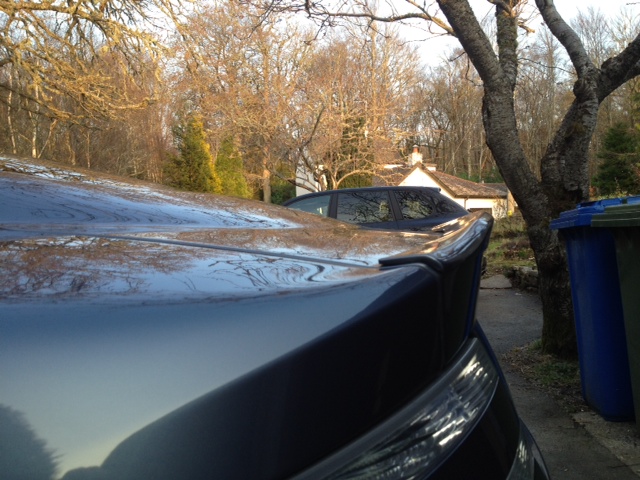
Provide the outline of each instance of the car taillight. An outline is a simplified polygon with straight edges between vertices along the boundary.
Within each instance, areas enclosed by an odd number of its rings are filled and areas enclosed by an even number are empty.
[[[327,460],[298,478],[325,478],[338,480],[355,479],[409,479],[423,476],[436,469],[459,444],[474,427],[489,405],[499,382],[499,374],[493,362],[480,341],[471,340],[463,353],[452,367],[430,388],[400,412],[349,446],[341,450],[339,454]]]

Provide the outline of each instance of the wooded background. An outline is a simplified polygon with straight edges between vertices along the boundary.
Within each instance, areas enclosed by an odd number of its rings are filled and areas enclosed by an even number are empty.
[[[188,3],[171,0],[157,0],[151,4],[131,0],[119,3],[86,1],[36,4],[4,1],[0,1],[1,40],[0,61],[0,152],[40,158],[194,189],[280,202],[292,196],[298,166],[304,165],[313,172],[321,165],[330,187],[367,185],[384,164],[401,162],[417,144],[428,162],[436,163],[440,171],[478,181],[494,182],[502,180],[486,144],[481,115],[482,84],[462,49],[440,47],[433,41],[420,39],[404,25],[356,19],[322,30],[298,16],[274,13],[266,19],[250,5],[229,1]],[[520,66],[515,96],[519,133],[528,160],[541,159],[571,101],[575,77],[565,52],[539,20],[531,16],[519,39]],[[640,81],[634,78],[604,101],[591,147],[590,170],[596,194],[637,193],[640,110]],[[618,12],[584,9],[570,22],[597,66],[638,34],[638,9],[628,8]],[[613,166],[597,177],[601,163],[619,161],[624,153],[623,165]],[[615,152],[618,135],[628,140],[624,152]],[[196,178],[203,175],[210,180],[203,183]]]

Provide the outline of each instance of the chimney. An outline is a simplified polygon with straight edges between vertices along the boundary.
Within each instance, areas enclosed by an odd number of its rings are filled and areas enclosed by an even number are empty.
[[[408,159],[408,163],[410,166],[414,166],[418,163],[422,163],[422,159],[423,159],[422,155],[419,150],[419,146],[418,145],[414,145],[413,147],[413,151],[410,155]]]

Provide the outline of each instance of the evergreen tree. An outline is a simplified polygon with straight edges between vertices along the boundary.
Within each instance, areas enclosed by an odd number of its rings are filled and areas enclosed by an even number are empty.
[[[618,123],[608,130],[604,139],[603,148],[597,157],[604,159],[598,169],[598,173],[591,183],[598,189],[598,193],[603,196],[626,196],[640,193],[640,136],[637,131],[630,129],[623,123]]]
[[[215,170],[209,144],[206,141],[203,123],[200,117],[192,116],[187,122],[174,128],[174,137],[180,154],[171,156],[165,168],[165,183],[171,186],[185,190],[212,193],[222,193],[220,182]]]
[[[217,155],[215,167],[220,180],[222,192],[227,195],[245,198],[250,198],[251,194],[245,177],[243,171],[243,163],[241,155],[234,143],[233,138],[228,137],[223,140]]]

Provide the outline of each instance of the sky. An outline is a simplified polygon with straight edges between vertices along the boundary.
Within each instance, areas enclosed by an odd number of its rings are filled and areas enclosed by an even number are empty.
[[[586,9],[590,6],[601,9],[605,13],[617,14],[626,4],[635,2],[638,4],[633,8],[638,8],[640,11],[640,2],[637,0],[575,0],[555,0],[556,8],[565,20],[569,19],[577,13],[579,9]]]
[[[591,6],[602,10],[606,13],[617,14],[625,5],[636,2],[636,5],[632,7],[640,9],[640,0],[558,0],[554,0],[556,8],[566,21],[571,18],[581,9],[586,9]],[[471,4],[480,3],[488,4],[487,0],[471,0]],[[529,0],[529,3],[535,5],[535,0]],[[491,4],[486,6],[491,9]]]
[[[581,10],[585,10],[591,7],[599,9],[605,14],[615,16],[626,6],[635,11],[640,15],[640,0],[554,0],[556,8],[563,18],[568,22]],[[449,37],[430,38],[424,45],[419,48],[423,60],[427,65],[431,65],[439,63],[449,46],[458,46],[457,41]],[[493,15],[494,7],[486,0],[469,0],[472,6],[476,12],[485,12],[489,15]],[[414,37],[414,34],[407,32],[406,38],[417,38],[424,39],[424,35],[419,33]],[[537,29],[542,19],[538,18],[532,22],[532,28]],[[530,3],[535,5],[535,0],[529,0]]]

